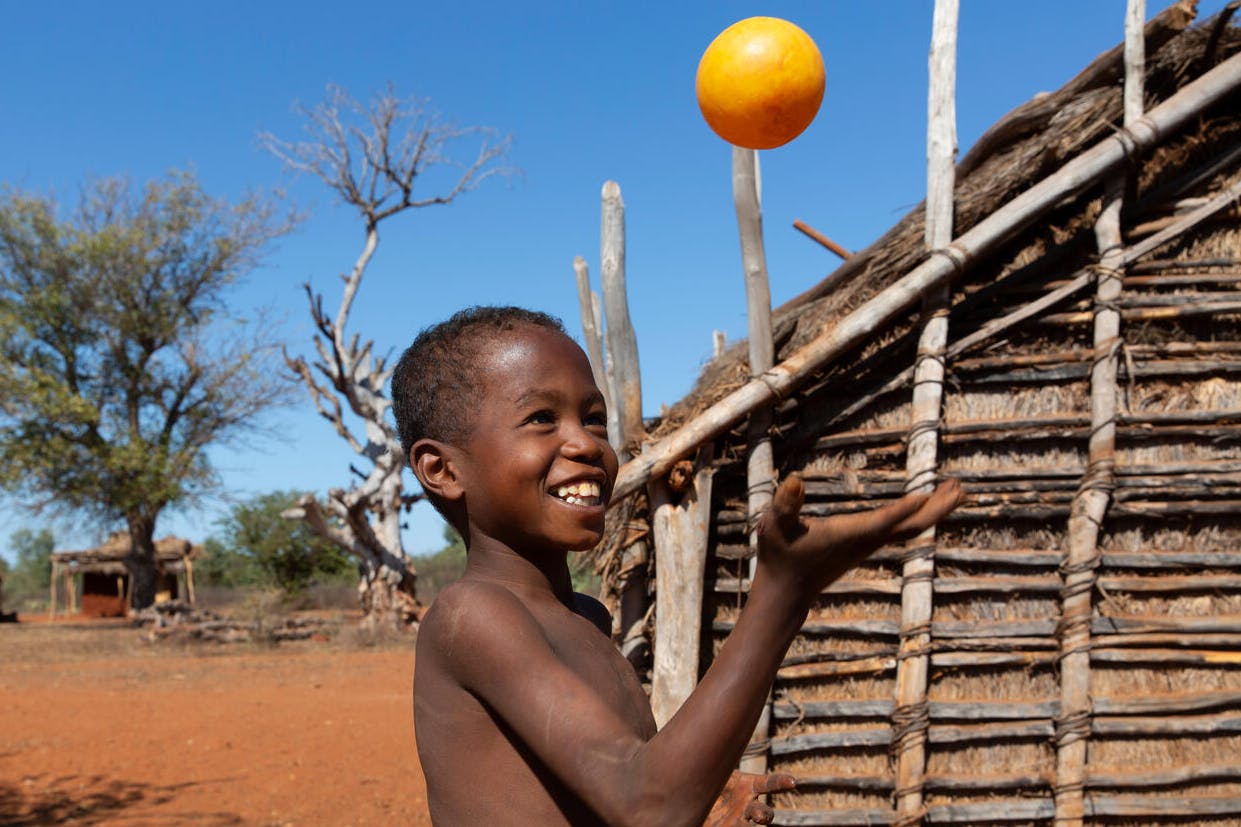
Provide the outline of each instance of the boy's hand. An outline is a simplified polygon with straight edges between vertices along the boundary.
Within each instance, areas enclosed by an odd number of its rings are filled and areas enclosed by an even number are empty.
[[[795,785],[795,777],[785,774],[759,775],[734,771],[704,822],[704,827],[736,827],[747,823],[758,824],[769,824],[774,816],[774,810],[760,799],[768,794],[792,789]]]
[[[759,522],[759,564],[773,575],[804,590],[804,597],[811,598],[882,545],[915,536],[936,523],[954,509],[961,499],[961,486],[955,479],[943,482],[930,494],[908,494],[896,501],[869,511],[812,519],[803,517],[800,512],[804,501],[804,486],[800,475],[792,474],[779,485],[771,506]]]

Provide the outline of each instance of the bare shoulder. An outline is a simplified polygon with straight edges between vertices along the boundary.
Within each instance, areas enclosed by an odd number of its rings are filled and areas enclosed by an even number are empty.
[[[574,593],[574,611],[589,621],[604,634],[611,638],[612,630],[612,619],[609,612],[602,602],[591,596],[580,593]]]
[[[493,584],[462,579],[450,584],[439,593],[420,625],[418,638],[420,650],[424,647],[449,655],[460,647],[485,647],[493,639],[498,644],[515,629],[520,629],[535,622],[529,611],[509,590]]]

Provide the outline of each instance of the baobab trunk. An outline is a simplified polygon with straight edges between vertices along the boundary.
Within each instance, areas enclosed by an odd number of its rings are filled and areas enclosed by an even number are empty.
[[[154,541],[154,520],[142,514],[130,514],[127,518],[130,541],[130,550],[125,559],[125,565],[130,579],[131,609],[136,610],[146,609],[154,605],[157,591],[157,565]]]
[[[402,492],[399,475],[387,478],[378,499],[390,504],[389,508],[380,509],[373,517],[372,527],[376,546],[371,554],[364,555],[359,567],[360,579],[358,588],[360,605],[364,614],[363,625],[372,629],[381,627],[406,628],[420,619],[420,605],[416,598],[416,574],[413,566],[404,553],[400,536],[400,513]]]

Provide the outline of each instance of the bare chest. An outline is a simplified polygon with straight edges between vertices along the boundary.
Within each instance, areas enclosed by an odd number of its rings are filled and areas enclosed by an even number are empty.
[[[601,699],[625,718],[637,733],[647,738],[655,734],[655,725],[647,696],[632,666],[621,654],[611,640],[580,617],[574,616],[547,619],[543,626],[548,640],[560,661],[596,691]]]

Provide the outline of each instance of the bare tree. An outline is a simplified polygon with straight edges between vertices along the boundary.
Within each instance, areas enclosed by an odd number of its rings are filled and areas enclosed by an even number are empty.
[[[314,360],[285,355],[286,362],[308,388],[318,412],[368,465],[365,471],[351,464],[354,480],[349,488],[332,488],[324,497],[306,496],[285,516],[304,520],[319,534],[356,556],[360,563],[359,596],[367,625],[404,625],[417,621],[416,574],[402,547],[400,514],[423,497],[403,489],[402,470],[405,464],[397,432],[386,416],[391,402],[384,389],[391,372],[384,357],[374,355],[373,341],[346,331],[349,313],[366,269],[378,246],[380,223],[406,210],[447,204],[493,175],[509,173],[500,164],[512,141],[487,128],[454,126],[442,121],[423,101],[397,98],[390,85],[365,105],[339,87],[329,86],[324,100],[313,107],[299,107],[308,139],[289,143],[264,132],[259,142],[293,171],[318,176],[343,202],[356,210],[365,228],[365,243],[350,272],[341,276],[345,285],[334,317],[325,312],[323,296],[304,285],[316,332]],[[448,191],[430,195],[415,194],[419,177],[439,166],[450,172]],[[463,143],[478,147],[472,161],[457,162],[451,152]],[[360,436],[345,418],[345,408],[361,419],[365,433]]]

